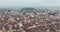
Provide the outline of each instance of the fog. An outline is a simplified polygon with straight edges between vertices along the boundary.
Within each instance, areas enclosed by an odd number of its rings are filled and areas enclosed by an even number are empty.
[[[60,7],[60,0],[0,0],[0,7],[34,7],[47,6],[56,6]]]

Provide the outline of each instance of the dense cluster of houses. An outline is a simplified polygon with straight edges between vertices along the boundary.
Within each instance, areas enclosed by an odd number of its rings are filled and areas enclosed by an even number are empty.
[[[60,30],[60,15],[50,15],[46,13],[36,13],[38,14],[30,13],[16,13],[18,14],[14,13],[8,13],[6,14],[0,14],[0,30],[2,30],[2,32],[8,32],[6,31],[10,32],[8,31],[13,32],[56,32]]]

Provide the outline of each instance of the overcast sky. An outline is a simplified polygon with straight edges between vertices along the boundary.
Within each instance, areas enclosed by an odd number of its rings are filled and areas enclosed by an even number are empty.
[[[33,6],[35,7],[39,6],[37,7],[44,6],[56,6],[60,7],[60,0],[0,0],[0,7],[28,7],[26,6],[30,7],[34,7]]]

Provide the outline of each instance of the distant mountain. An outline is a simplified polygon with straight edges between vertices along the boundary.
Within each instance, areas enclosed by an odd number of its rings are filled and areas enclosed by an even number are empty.
[[[34,8],[21,8],[21,10],[19,11],[24,12],[32,12],[37,10]]]
[[[7,9],[0,9],[0,12],[9,12],[13,10]]]

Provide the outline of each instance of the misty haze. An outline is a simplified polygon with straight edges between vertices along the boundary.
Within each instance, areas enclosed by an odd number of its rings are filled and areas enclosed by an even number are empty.
[[[0,0],[0,32],[60,32],[60,0]]]

